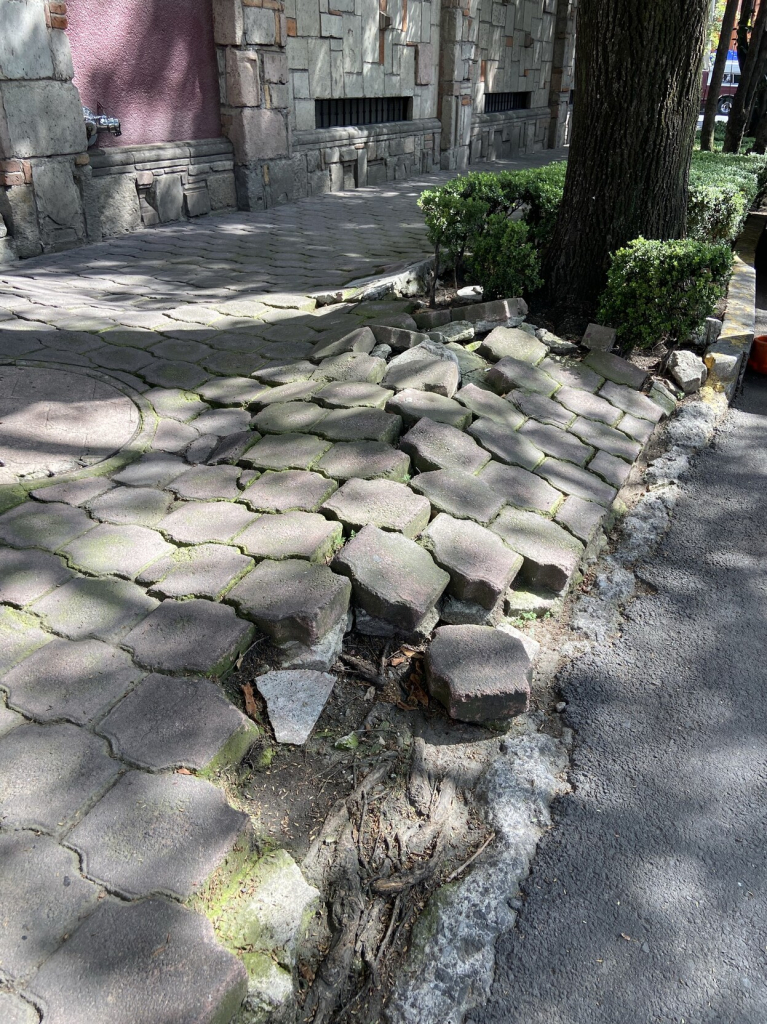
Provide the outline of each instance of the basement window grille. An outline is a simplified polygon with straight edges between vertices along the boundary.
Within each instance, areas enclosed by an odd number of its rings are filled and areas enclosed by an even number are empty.
[[[485,93],[484,113],[494,113],[526,109],[530,109],[531,96],[531,92],[505,92],[501,93]]]
[[[324,128],[370,125],[411,120],[410,111],[410,97],[383,97],[373,98],[323,99],[315,101],[315,124],[317,129]]]

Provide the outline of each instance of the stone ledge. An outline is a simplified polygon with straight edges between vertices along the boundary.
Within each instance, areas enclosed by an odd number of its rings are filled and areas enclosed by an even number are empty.
[[[525,109],[490,113],[476,112],[472,118],[472,126],[500,126],[506,123],[524,122],[529,120],[550,119],[551,113],[549,107],[538,107]]]
[[[223,157],[233,162],[233,148],[230,140],[223,138],[217,139],[195,140],[128,146],[105,150],[95,149],[90,151],[90,164],[96,174],[121,173],[120,168],[133,168],[143,163],[162,164],[177,160],[187,161],[208,161],[213,157]]]
[[[365,143],[369,141],[378,141],[405,136],[426,134],[443,131],[440,119],[431,118],[364,126],[349,126],[297,131],[292,132],[292,145],[295,152],[343,144]]]

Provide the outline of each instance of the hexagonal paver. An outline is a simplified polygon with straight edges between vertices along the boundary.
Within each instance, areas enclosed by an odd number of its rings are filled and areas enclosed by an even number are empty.
[[[151,528],[165,516],[172,501],[172,496],[156,488],[118,486],[89,501],[87,506],[92,515],[98,520],[118,525],[136,525]]]
[[[40,1016],[35,1008],[19,996],[9,991],[0,991],[0,1019],[6,1024],[39,1024]]]
[[[599,450],[588,466],[589,472],[595,474],[617,489],[621,488],[626,482],[631,474],[632,466],[624,460]]]
[[[527,438],[539,449],[548,455],[583,466],[593,454],[594,450],[580,441],[568,431],[556,426],[541,424],[534,420],[528,420],[519,430],[519,434]],[[571,426],[569,430],[575,429]]]
[[[137,487],[163,488],[188,468],[187,464],[179,457],[163,453],[149,453],[130,464],[113,477],[115,482]]]
[[[135,765],[155,771],[179,767],[200,771],[238,763],[259,733],[256,725],[225,699],[219,687],[207,680],[196,678],[182,678],[153,674],[146,677],[136,689],[105,717],[98,727],[98,732],[109,739],[117,756]]]
[[[179,360],[194,363],[212,354],[212,350],[209,346],[190,340],[176,340],[164,339],[152,348],[153,356],[172,361]]]
[[[252,626],[238,618],[232,608],[201,599],[182,601],[166,600],[138,626],[123,639],[122,644],[133,653],[135,659],[147,668],[174,673],[194,673],[218,675],[225,671],[236,657],[249,643],[253,634]]]
[[[196,440],[199,436],[197,429],[189,424],[168,419],[159,421],[156,431],[152,440],[152,448],[156,451],[172,453],[179,452]]]
[[[256,677],[256,684],[266,703],[269,717],[277,742],[301,745],[308,739],[326,703],[335,683],[335,676],[324,672],[308,670],[285,670],[268,672]]]
[[[222,437],[232,433],[246,429],[250,421],[250,415],[246,410],[237,408],[223,408],[219,409],[213,409],[203,413],[190,423],[201,434],[212,434]]]
[[[353,479],[348,481],[323,504],[322,511],[342,523],[348,530],[357,530],[370,523],[382,529],[398,532],[412,538],[418,536],[429,522],[431,507],[427,499],[417,494],[403,484],[387,480],[365,480]]]
[[[207,401],[226,406],[246,406],[255,401],[270,389],[247,377],[230,376],[223,379],[211,379],[195,389]]]
[[[52,554],[34,549],[18,550],[7,548],[0,548],[0,602],[4,602],[22,607],[60,585],[73,578],[75,574],[67,567],[62,559]]]
[[[94,523],[83,510],[61,503],[48,503],[44,504],[28,501],[0,515],[0,540],[16,547],[24,548],[37,547],[53,551],[94,527]]]
[[[260,382],[271,385],[279,385],[301,381],[306,381],[312,378],[316,369],[316,365],[307,360],[300,360],[296,362],[281,364],[275,366],[271,365],[254,371],[253,377]]]
[[[153,405],[159,416],[186,422],[207,411],[208,407],[196,394],[179,389],[161,388],[155,388],[144,393],[144,397]]]
[[[529,363],[508,356],[503,358],[488,371],[485,378],[487,383],[492,389],[500,394],[505,394],[516,389],[531,391],[549,397],[558,389],[558,382],[548,375],[542,368],[533,366]]]
[[[416,492],[425,496],[435,508],[461,519],[473,519],[480,523],[488,523],[498,512],[505,503],[504,497],[498,494],[485,482],[473,475],[456,470],[439,470],[420,474],[412,479],[410,485]]]
[[[157,607],[157,601],[150,597],[139,587],[125,580],[108,579],[77,578],[32,604],[32,610],[41,616],[51,629],[75,641],[94,637],[108,642],[117,640],[142,619]]]
[[[233,502],[218,501],[214,502],[188,502],[175,510],[157,524],[157,529],[179,543],[196,544],[207,542],[226,543],[245,528],[255,521],[256,517],[241,505]]]
[[[79,814],[94,803],[111,785],[120,771],[120,764],[109,756],[106,742],[72,724],[58,724],[47,726],[26,723],[15,728],[0,739],[0,820],[5,828],[29,828],[57,834],[69,827]]]
[[[592,472],[574,465],[551,458],[547,458],[535,471],[559,490],[567,494],[572,494],[584,499],[594,501],[605,506],[609,506],[616,496],[618,490],[607,485]]]
[[[333,572],[326,566],[295,559],[287,559],[280,561],[264,560],[227,595],[227,600],[236,606],[241,613],[253,621],[278,644],[294,641],[310,646],[327,634],[348,611],[351,588],[347,580]]]
[[[540,368],[561,385],[588,391],[593,393],[597,391],[604,382],[604,378],[595,372],[582,362],[564,362],[548,357],[540,364]]]
[[[484,449],[504,462],[530,470],[534,469],[543,459],[544,454],[529,438],[524,436],[518,431],[511,431],[500,423],[486,418],[473,421],[468,431],[481,443]]]
[[[269,405],[256,415],[253,419],[253,426],[262,434],[280,434],[311,433],[316,425],[327,415],[327,410],[320,407],[311,402],[286,402],[281,404]]]
[[[647,396],[638,392],[632,388],[608,381],[600,388],[599,395],[618,408],[637,417],[648,420],[653,423],[659,422],[664,416],[664,410]]]
[[[388,399],[392,397],[394,392],[374,384],[362,382],[334,382],[324,386],[313,395],[313,401],[330,408],[352,408],[357,407],[384,408]]]
[[[534,366],[540,363],[548,353],[548,348],[535,338],[526,332],[517,328],[496,327],[485,338],[480,345],[478,350],[481,355],[493,361],[498,361],[506,357],[511,357]]]
[[[330,446],[330,442],[319,438],[311,434],[299,433],[284,433],[277,435],[267,435],[245,453],[240,460],[243,465],[278,471],[293,469],[309,470]]]
[[[642,451],[642,444],[630,438],[621,431],[593,420],[578,417],[570,428],[573,433],[595,447],[616,457],[624,459],[629,462],[633,462]]]
[[[61,502],[66,504],[80,506],[113,487],[113,483],[105,477],[91,477],[82,479],[39,487],[35,490],[30,492],[31,497],[41,502]]]
[[[182,498],[201,500],[230,500],[236,498],[240,493],[237,484],[240,474],[240,469],[230,465],[208,466],[200,465],[188,470],[176,479],[169,485],[169,489]]]
[[[492,460],[478,473],[478,479],[488,484],[497,495],[504,498],[509,505],[522,509],[550,513],[561,502],[563,494],[538,476],[518,466],[510,466]]]
[[[146,366],[141,369],[141,375],[147,382],[161,387],[176,388],[187,390],[193,390],[209,378],[211,374],[193,363],[179,360],[167,360],[155,359]]]
[[[454,395],[456,400],[461,403],[476,416],[497,421],[510,430],[516,430],[524,421],[524,417],[512,404],[493,392],[479,387],[471,382]]]
[[[315,465],[316,470],[334,479],[347,480],[352,478],[367,479],[388,479],[403,482],[408,479],[410,468],[410,459],[405,453],[397,450],[383,442],[369,441],[336,442]]]
[[[311,380],[313,381],[298,381],[265,389],[254,398],[249,404],[255,408],[262,408],[276,403],[293,402],[303,401],[311,397],[321,387],[322,381]]]
[[[635,440],[643,444],[647,442],[654,432],[655,424],[648,420],[637,417],[630,413],[625,413],[615,425],[621,431],[627,434]]]
[[[564,386],[556,393],[556,401],[563,405],[566,409],[580,416],[600,421],[614,427],[622,412],[603,398],[584,390]]]
[[[406,426],[412,426],[424,417],[462,429],[466,427],[471,420],[471,412],[455,400],[430,392],[406,389],[399,392],[386,403],[386,410],[401,416]]]
[[[409,454],[415,466],[422,472],[440,469],[455,469],[474,474],[489,461],[490,457],[474,440],[455,428],[445,424],[437,423],[429,419],[422,419],[402,438],[400,444],[401,449]]]
[[[260,440],[261,435],[254,430],[249,429],[235,433],[223,438],[216,443],[204,459],[209,465],[234,464],[238,462],[251,446]],[[187,458],[190,458],[190,451],[187,451]]]
[[[237,545],[256,558],[278,560],[286,558],[298,558],[316,562],[326,562],[343,543],[343,531],[340,523],[330,522],[320,514],[296,511],[275,515],[263,515],[237,537]]]
[[[3,686],[8,690],[10,706],[41,722],[50,722],[64,719],[81,725],[87,723],[125,694],[144,675],[125,652],[97,640],[73,641],[56,638],[30,655],[3,677]]]
[[[575,536],[585,544],[589,543],[602,525],[607,515],[606,509],[602,506],[571,495],[564,502],[555,515],[555,520],[566,528]]]
[[[386,370],[386,364],[385,360],[360,352],[347,352],[321,360],[316,371],[315,378],[332,381],[355,382],[378,384],[382,379]]]
[[[584,364],[602,377],[616,384],[628,386],[640,391],[648,377],[648,373],[618,356],[608,352],[593,350],[583,360]]]
[[[174,548],[155,531],[139,526],[120,526],[108,524],[101,524],[83,536],[63,546],[60,550],[74,566],[96,575],[114,575],[130,579],[134,578],[140,570],[153,561],[172,552]]]
[[[32,616],[8,607],[0,607],[0,675],[6,672],[28,655],[53,639],[51,635],[40,629],[38,620]]]
[[[318,360],[349,351],[370,353],[376,344],[376,338],[372,331],[369,327],[362,327],[345,334],[340,338],[330,335],[327,339],[323,339],[316,344],[312,350],[311,355],[312,359]]]
[[[506,508],[500,514],[491,527],[511,549],[524,557],[523,567],[519,574],[520,583],[559,593],[565,589],[583,554],[583,545],[559,526],[535,513]]]
[[[448,591],[460,600],[474,602],[488,609],[493,608],[499,597],[511,583],[522,566],[522,556],[510,550],[495,533],[470,521],[456,519],[440,513],[432,522],[424,534],[422,542],[439,566],[449,573],[451,580]]]
[[[363,408],[340,408],[329,411],[315,429],[317,434],[332,441],[373,440],[381,442],[395,443],[402,430],[402,421],[400,417],[379,409]]]
[[[398,391],[410,388],[434,392],[451,398],[459,387],[460,381],[460,372],[457,362],[447,357],[447,352],[437,355],[432,349],[437,347],[432,343],[429,347],[419,346],[409,349],[391,360],[382,382],[383,386]]]
[[[218,600],[231,585],[253,567],[252,560],[241,554],[237,548],[220,544],[208,543],[173,550],[173,553],[154,562],[137,577],[138,582],[149,586],[151,593],[159,596],[176,598],[193,597],[206,597]]]
[[[315,511],[337,488],[338,484],[315,472],[297,471],[271,472],[267,471],[244,490],[239,500],[255,510],[267,512],[281,512],[294,510]]]
[[[565,428],[574,420],[575,414],[556,401],[539,394],[518,390],[511,392],[506,396],[506,400],[520,410],[524,415],[544,424]]]

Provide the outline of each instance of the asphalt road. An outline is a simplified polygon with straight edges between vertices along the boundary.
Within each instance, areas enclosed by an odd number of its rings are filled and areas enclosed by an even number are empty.
[[[558,805],[556,823],[539,848],[516,928],[499,942],[496,978],[488,1006],[469,1019],[476,1024],[766,1024],[767,1008],[767,378],[748,375],[745,389],[711,447],[699,455],[667,538],[641,573],[650,591],[633,604],[621,639],[595,647],[566,671],[563,688],[571,724],[578,734],[573,770],[574,793]]]

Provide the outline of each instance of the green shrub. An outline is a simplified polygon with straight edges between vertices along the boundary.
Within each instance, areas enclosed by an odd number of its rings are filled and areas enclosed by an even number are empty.
[[[493,215],[487,219],[484,230],[475,240],[471,253],[466,262],[467,278],[470,282],[482,284],[486,300],[521,295],[534,291],[542,285],[540,253],[528,239],[530,233],[526,223],[510,220],[502,213]]]
[[[691,163],[688,209],[688,236],[703,241],[734,241],[740,232],[748,212],[767,185],[767,158],[755,155],[735,155],[695,151]]]
[[[662,341],[683,342],[702,328],[705,318],[711,314],[725,291],[732,267],[732,253],[729,245],[703,242],[690,239],[661,242],[639,238],[613,255],[606,289],[602,297],[599,316],[600,322],[611,325],[617,329],[621,342],[649,348]]]

